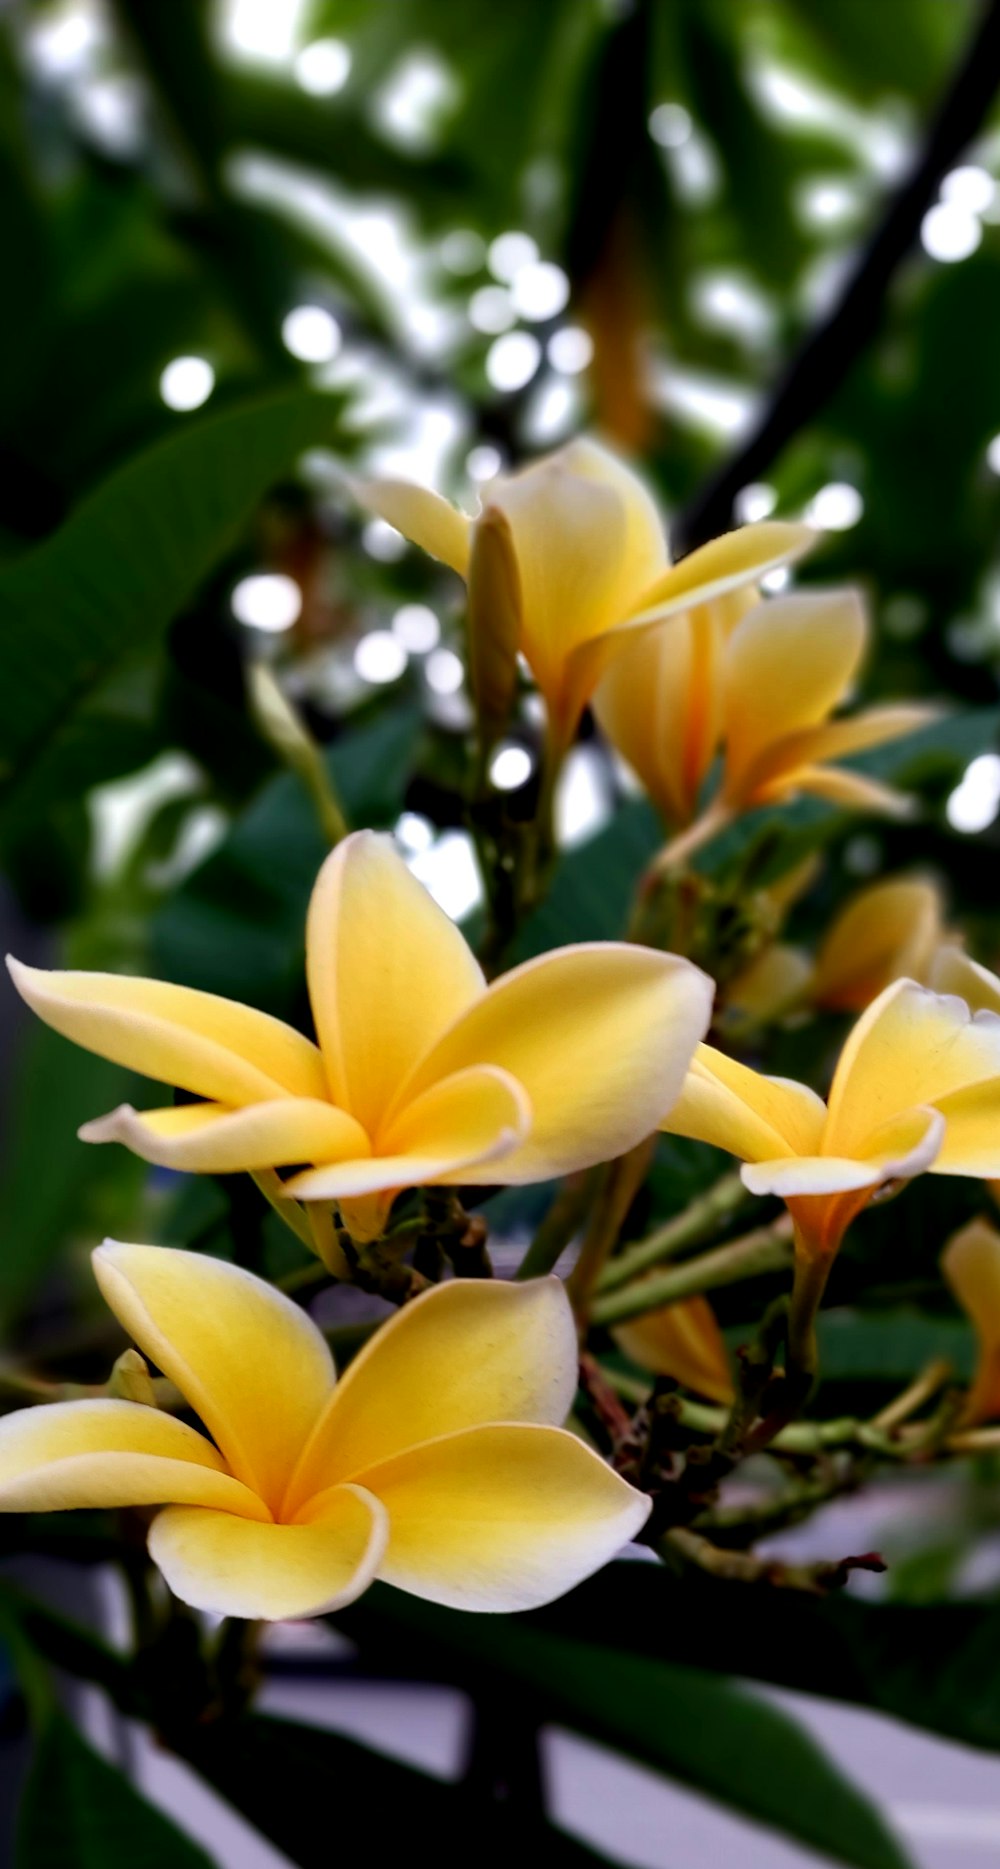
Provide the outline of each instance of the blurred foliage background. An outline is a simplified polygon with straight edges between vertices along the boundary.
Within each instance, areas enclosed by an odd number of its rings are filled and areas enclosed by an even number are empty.
[[[863,585],[874,628],[867,694],[935,697],[953,710],[939,727],[866,763],[921,790],[920,820],[887,828],[808,806],[771,814],[765,863],[775,874],[819,839],[827,862],[791,927],[807,946],[860,881],[913,864],[936,873],[978,959],[1000,959],[997,708],[1000,632],[1000,17],[969,0],[512,0],[493,8],[447,0],[6,1],[0,22],[0,838],[9,944],[26,959],[161,973],[301,1020],[304,904],[325,843],[309,797],[253,719],[245,678],[255,662],[271,666],[317,737],[352,822],[393,828],[415,868],[456,918],[474,920],[480,898],[461,797],[467,731],[458,582],[351,506],[344,471],[372,467],[432,483],[469,506],[495,473],[591,428],[642,464],[684,544],[701,535],[707,502],[719,524],[804,513],[827,536],[803,578]],[[999,1676],[970,1660],[1000,1649],[1000,1611],[939,1605],[913,1635],[912,1604],[776,1604],[752,1636],[701,1582],[689,1616],[632,1613],[642,1657],[617,1624],[612,1573],[509,1637],[455,1632],[462,1617],[366,1604],[342,1620],[361,1640],[467,1683],[494,1708],[489,1755],[524,1687],[563,1678],[561,1717],[852,1863],[903,1861],[838,1781],[761,1788],[787,1737],[712,1669],[775,1678],[887,1708],[982,1745],[1000,1741]],[[262,1270],[287,1270],[297,1251],[242,1186],[150,1174],[123,1151],[81,1148],[76,1124],[130,1095],[128,1076],[21,1019],[4,996],[6,1139],[0,1176],[0,1317],[8,1343],[71,1379],[101,1381],[118,1344],[91,1291],[86,1251],[104,1233],[225,1250],[235,1224]],[[858,1228],[833,1277],[823,1393],[832,1408],[871,1406],[940,1345],[967,1371],[972,1345],[935,1272],[940,1243],[980,1196],[927,1180]],[[657,839],[653,817],[586,723],[558,804],[563,852],[550,899],[519,934],[518,957],[564,941],[621,933],[633,884]],[[991,1509],[970,1479],[965,1520],[906,1559],[895,1594],[942,1595]],[[671,1213],[720,1170],[710,1151],[664,1141],[641,1219]],[[253,1817],[298,1862],[318,1861],[301,1823],[263,1790],[279,1740],[259,1722]],[[691,1721],[729,1720],[743,1775],[688,1755],[658,1710],[688,1695]],[[777,1036],[768,1066],[822,1080],[843,1029],[834,1018]],[[528,696],[493,773],[515,812],[534,782],[539,721]],[[549,1196],[529,1189],[489,1204],[499,1237],[522,1238]],[[445,1824],[444,1804],[410,1773],[399,1806]],[[504,1849],[544,1820],[528,1792],[501,1826]],[[300,1755],[341,1769],[352,1747],[325,1734]],[[887,224],[897,232],[890,264],[854,275]],[[405,1769],[364,1759],[349,1768],[384,1786]],[[749,1301],[738,1287],[720,1311],[738,1335]],[[225,1787],[237,1766],[220,1753],[199,1765]],[[547,1830],[557,1861],[598,1860]],[[45,1769],[77,1785],[63,1738]],[[900,1685],[921,1649],[919,1706]],[[780,388],[803,343],[814,369]],[[588,1672],[582,1642],[618,1646]],[[479,1754],[469,1799],[494,1783]]]

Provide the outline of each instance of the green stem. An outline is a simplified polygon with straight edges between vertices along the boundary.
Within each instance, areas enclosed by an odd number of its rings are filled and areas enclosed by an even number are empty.
[[[699,1196],[680,1214],[673,1217],[640,1242],[627,1247],[607,1263],[597,1281],[597,1290],[601,1293],[613,1291],[665,1260],[679,1254],[686,1246],[697,1244],[722,1225],[745,1204],[753,1198],[744,1186],[738,1172],[723,1177],[703,1195]]]
[[[645,1139],[633,1149],[609,1164],[604,1182],[595,1201],[586,1233],[575,1265],[567,1281],[567,1290],[579,1321],[584,1321],[589,1313],[591,1297],[597,1280],[614,1245],[627,1214],[648,1170],[655,1142],[655,1137]]]
[[[581,1226],[596,1190],[598,1173],[597,1169],[582,1171],[567,1178],[559,1189],[538,1228],[515,1275],[518,1281],[544,1276],[551,1273],[558,1260]]]
[[[667,843],[653,860],[646,874],[647,882],[669,870],[679,867],[713,838],[731,822],[734,812],[717,797],[708,806],[701,817]]]
[[[255,1185],[276,1214],[311,1252],[316,1252],[314,1237],[305,1210],[300,1203],[285,1194],[283,1184],[274,1169],[263,1169],[250,1172]]]
[[[768,1226],[693,1259],[674,1269],[651,1274],[619,1290],[600,1294],[591,1307],[591,1317],[594,1324],[614,1325],[701,1293],[748,1278],[785,1269],[792,1261],[792,1241]]]

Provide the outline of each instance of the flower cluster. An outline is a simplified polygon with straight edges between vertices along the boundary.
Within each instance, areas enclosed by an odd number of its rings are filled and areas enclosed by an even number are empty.
[[[716,980],[686,957],[635,940],[564,946],[488,980],[464,937],[411,874],[390,839],[362,829],[341,837],[321,868],[307,911],[310,1036],[250,1007],[155,979],[10,966],[17,989],[43,1021],[77,1044],[180,1094],[156,1108],[125,1106],[85,1123],[82,1138],[123,1144],[150,1164],[207,1175],[249,1173],[314,1248],[328,1274],[361,1282],[404,1259],[429,1211],[413,1190],[492,1188],[566,1178],[574,1218],[541,1267],[528,1254],[520,1282],[460,1277],[384,1290],[408,1301],[380,1325],[338,1381],[326,1337],[292,1298],[244,1268],[209,1256],[107,1241],[92,1254],[102,1294],[131,1340],[173,1388],[164,1407],[144,1369],[139,1400],[118,1391],[34,1407],[0,1421],[0,1510],[159,1507],[149,1533],[149,1551],[174,1593],[199,1609],[250,1619],[316,1615],[354,1599],[376,1576],[433,1601],[470,1610],[523,1610],[550,1601],[606,1561],[652,1513],[665,1473],[615,1442],[621,1472],[586,1439],[587,1413],[565,1429],[577,1393],[578,1351],[593,1318],[614,1328],[619,1351],[730,1414],[727,1460],[761,1402],[761,1444],[779,1430],[754,1391],[749,1400],[704,1293],[720,1278],[726,1245],[702,1281],[676,1280],[677,1303],[652,1267],[690,1235],[619,1246],[658,1129],[716,1146],[741,1162],[745,1189],[779,1197],[794,1259],[785,1373],[812,1374],[814,1321],[829,1270],[850,1222],[873,1200],[925,1172],[1000,1180],[1000,981],[964,954],[934,883],[923,876],[881,881],[848,904],[811,957],[775,938],[791,904],[812,884],[813,861],[785,874],[765,905],[773,935],[714,1006]],[[922,705],[883,706],[833,719],[856,679],[866,646],[866,620],[853,592],[762,595],[768,576],[798,557],[813,540],[806,527],[748,525],[671,564],[656,510],[642,484],[618,460],[584,441],[494,484],[481,513],[468,519],[436,494],[393,480],[364,483],[358,496],[468,583],[468,658],[482,754],[503,730],[516,706],[523,657],[546,703],[550,779],[590,702],[606,736],[679,832],[654,867],[676,867],[722,823],[807,792],[841,805],[898,812],[908,801],[836,759],[906,733],[929,717]],[[722,1048],[733,1027],[722,1014],[760,1023],[805,1008],[857,1014],[824,1100],[814,1087],[764,1074]],[[975,1323],[981,1368],[964,1404],[965,1430],[1000,1412],[1000,1235],[978,1220],[947,1247],[944,1274]],[[586,1222],[570,1286],[534,1274],[555,1264],[576,1225]],[[600,1291],[628,1285],[625,1303],[600,1311]]]

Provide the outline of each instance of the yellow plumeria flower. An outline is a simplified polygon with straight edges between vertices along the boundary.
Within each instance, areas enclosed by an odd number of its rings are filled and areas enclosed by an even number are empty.
[[[662,1126],[668,1131],[712,1143],[741,1158],[743,1183],[755,1194],[781,1196],[792,1216],[798,1257],[807,1261],[830,1261],[852,1219],[886,1185],[904,1181],[923,1171],[986,1178],[1000,1174],[1000,1018],[989,1012],[972,1013],[964,1001],[903,980],[891,984],[858,1019],[840,1055],[827,1103],[803,1084],[761,1074],[701,1044],[680,1098]]]
[[[953,1235],[945,1247],[941,1260],[942,1270],[955,1296],[973,1324],[978,1342],[978,1358],[975,1376],[963,1412],[963,1423],[971,1426],[1000,1416],[1000,1232],[985,1219],[975,1219]]]
[[[307,923],[307,972],[318,1045],[270,1016],[218,997],[156,981],[102,974],[45,972],[9,963],[23,997],[49,1025],[85,1047],[204,1101],[141,1112],[126,1106],[83,1127],[84,1140],[123,1142],[146,1160],[172,1168],[212,1173],[265,1170],[309,1163],[285,1184],[292,1197],[338,1204],[348,1229],[359,1241],[378,1235],[396,1191],[413,1185],[518,1184],[562,1175],[625,1152],[653,1131],[675,1096],[711,1014],[712,982],[688,961],[630,944],[587,944],[543,955],[488,985],[464,939],[383,837],[358,831],[327,858],[313,892]]]
[[[326,1340],[304,1312],[263,1280],[229,1263],[172,1249],[107,1242],[92,1257],[102,1294],[142,1351],[175,1383],[206,1429],[204,1434],[153,1408],[118,1400],[70,1401],[23,1410],[0,1421],[0,1511],[42,1511],[84,1507],[163,1506],[148,1534],[150,1554],[178,1598],[216,1614],[267,1620],[317,1615],[356,1599],[377,1576],[428,1600],[469,1610],[514,1611],[549,1602],[598,1568],[642,1528],[650,1504],[562,1426],[576,1389],[577,1337],[565,1291],[554,1278],[518,1285],[464,1280],[431,1289],[387,1322],[337,1381]]]
[[[953,950],[958,939],[946,926],[941,890],[930,878],[906,877],[880,881],[857,892],[834,919],[819,946],[814,964],[803,950],[783,943],[770,944],[726,990],[727,1005],[743,1016],[758,1022],[782,1016],[795,1006],[811,1005],[827,1011],[860,1012],[894,979],[906,977],[942,990],[958,991],[967,1001],[970,995],[933,978],[940,953]]]
[[[490,482],[480,516],[471,520],[433,491],[399,480],[369,480],[358,489],[360,498],[403,534],[468,581],[471,679],[481,713],[497,723],[511,697],[517,651],[524,655],[547,704],[552,742],[557,754],[569,746],[581,713],[602,674],[635,629],[737,590],[805,551],[815,535],[805,526],[766,522],[722,536],[670,567],[662,523],[644,484],[612,454],[591,440],[579,439],[517,474]]]
[[[814,1004],[833,1011],[861,1011],[890,983],[901,976],[927,983],[937,951],[952,938],[946,929],[941,891],[932,880],[918,877],[882,880],[858,892],[832,923],[819,948],[809,994]]]
[[[829,718],[845,698],[863,661],[868,631],[862,606],[854,592],[811,592],[775,598],[749,606],[745,587],[726,600],[664,624],[625,651],[603,679],[594,707],[605,733],[633,766],[669,823],[688,823],[719,744],[723,749],[723,776],[710,812],[713,829],[738,813],[806,793],[860,808],[899,811],[904,805],[899,794],[873,780],[828,762],[909,732],[933,718],[933,710],[921,705],[880,706],[850,719]]]
[[[730,1406],[735,1395],[727,1351],[713,1311],[706,1298],[698,1296],[653,1310],[615,1327],[612,1333],[617,1344],[633,1362],[657,1375],[666,1376],[712,1401]]]

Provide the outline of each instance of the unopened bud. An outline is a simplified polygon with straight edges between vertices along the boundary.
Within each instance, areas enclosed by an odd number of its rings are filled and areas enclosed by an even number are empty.
[[[129,1348],[120,1355],[114,1364],[107,1386],[107,1393],[110,1398],[125,1400],[146,1406],[157,1407],[157,1401],[153,1383],[148,1366],[140,1353],[135,1348]]]
[[[247,676],[248,692],[254,717],[263,736],[282,760],[299,778],[311,796],[324,833],[332,846],[346,834],[347,827],[319,747],[269,667],[263,662],[251,664]]]
[[[513,709],[517,684],[517,658],[520,641],[522,604],[519,572],[510,525],[505,515],[489,506],[474,527],[468,575],[468,655],[470,680],[483,752],[488,751],[502,732]]]

